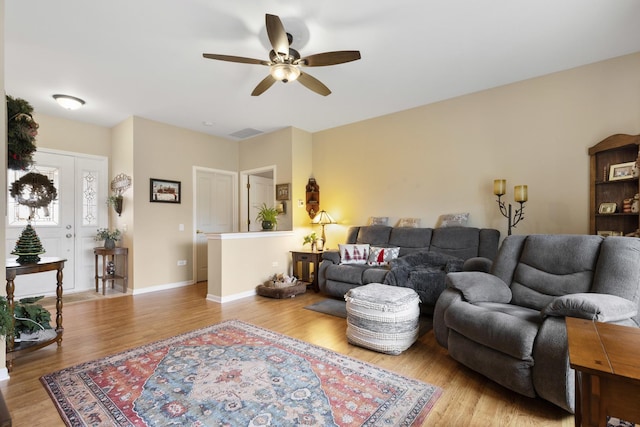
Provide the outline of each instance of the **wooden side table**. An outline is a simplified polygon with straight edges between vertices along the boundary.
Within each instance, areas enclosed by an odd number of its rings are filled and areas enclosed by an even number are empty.
[[[15,343],[13,335],[7,336],[6,348],[7,354],[7,367],[10,372],[13,367],[13,360],[23,353],[31,352],[56,342],[61,345],[63,332],[62,319],[62,312],[63,302],[62,298],[63,290],[63,286],[62,282],[63,276],[62,272],[66,259],[53,257],[42,257],[37,263],[23,264],[19,264],[14,260],[6,260],[6,296],[9,310],[13,314],[14,306],[14,297],[15,285],[14,281],[17,275],[22,275],[50,271],[57,271],[56,280],[56,336],[51,339],[44,341]]]
[[[637,400],[640,393],[640,363],[636,357],[640,352],[640,328],[630,327],[573,318],[566,318],[570,365],[576,372],[576,399],[575,426],[607,426],[607,416],[613,416],[631,422],[640,423],[640,407]]]
[[[319,271],[319,266],[322,259],[322,252],[298,251],[291,251],[293,262],[293,275],[300,280],[307,282],[311,284],[315,292],[319,292],[317,272]]]
[[[111,280],[111,287],[113,288],[116,280],[122,280],[123,288],[123,292],[126,293],[128,286],[128,248],[124,247],[117,247],[112,249],[108,249],[103,247],[94,247],[95,263],[95,289],[97,293],[99,290],[99,279],[102,279],[102,294],[105,295],[106,283]],[[118,263],[117,258],[119,255],[122,259],[122,275],[117,275],[118,267]],[[102,275],[98,275],[99,256],[102,256]],[[108,271],[109,262],[113,262],[113,272]]]

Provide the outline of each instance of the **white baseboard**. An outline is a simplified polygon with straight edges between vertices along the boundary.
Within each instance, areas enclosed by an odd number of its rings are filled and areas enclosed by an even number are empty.
[[[194,284],[194,281],[186,281],[182,282],[179,282],[160,285],[142,288],[140,289],[134,289],[132,293],[134,295],[138,295],[146,293],[172,289],[187,286]]]
[[[5,366],[4,368],[0,368],[0,381],[4,381],[9,379],[10,377],[8,371],[8,370]]]
[[[208,294],[207,295],[206,299],[210,301],[223,304],[223,303],[232,301],[256,295],[256,290],[251,290],[242,293],[234,294],[230,296],[221,297],[219,296]]]

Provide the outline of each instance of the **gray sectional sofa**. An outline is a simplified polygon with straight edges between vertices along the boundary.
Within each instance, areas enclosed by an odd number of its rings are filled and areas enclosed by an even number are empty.
[[[451,271],[461,271],[464,261],[476,257],[494,259],[498,250],[499,234],[497,230],[466,227],[422,228],[396,227],[378,225],[349,227],[345,243],[350,244],[366,244],[379,247],[399,247],[399,258],[390,262],[389,266],[374,266],[358,264],[342,264],[339,251],[325,251],[318,272],[318,282],[320,291],[329,296],[342,299],[349,289],[371,283],[380,283],[414,288],[421,298],[421,310],[427,313],[431,312],[439,295],[445,288],[445,275]]]
[[[513,235],[505,239],[489,273],[472,271],[457,272],[446,275],[447,288],[438,299],[433,318],[435,335],[438,342],[447,349],[452,358],[515,392],[532,397],[541,397],[570,412],[575,411],[575,372],[569,365],[565,316],[575,317],[636,327],[640,326],[640,239],[627,237],[604,237],[591,235]]]

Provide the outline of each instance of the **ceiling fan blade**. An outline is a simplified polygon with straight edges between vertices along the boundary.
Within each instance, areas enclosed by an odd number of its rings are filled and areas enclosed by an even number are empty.
[[[323,96],[327,96],[327,95],[331,94],[331,90],[321,82],[315,78],[310,75],[306,73],[301,72],[299,77],[297,79],[300,83],[309,89]]]
[[[333,52],[328,52],[311,55],[300,59],[298,63],[304,66],[323,66],[340,64],[361,59],[360,51],[335,51]]]
[[[275,79],[269,74],[257,85],[251,94],[251,96],[259,96],[272,86],[277,80]]]
[[[225,55],[211,54],[203,53],[203,57],[210,59],[241,63],[253,64],[266,65],[268,66],[272,64],[268,61],[250,58],[235,56]]]
[[[279,17],[275,15],[266,14],[266,28],[269,39],[274,51],[288,57],[289,55],[289,41],[283,25]]]

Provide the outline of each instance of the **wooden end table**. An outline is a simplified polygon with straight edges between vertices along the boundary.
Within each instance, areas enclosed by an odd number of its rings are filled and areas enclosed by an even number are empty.
[[[55,342],[60,346],[62,342],[63,329],[62,320],[63,296],[62,272],[66,259],[54,257],[42,257],[37,263],[19,264],[14,260],[6,260],[6,296],[9,310],[13,315],[14,305],[14,297],[15,285],[14,281],[16,276],[49,271],[57,271],[56,278],[56,325],[55,329],[56,335],[51,339],[43,341],[14,343],[14,335],[7,336],[6,348],[7,356],[6,365],[9,372],[11,372],[13,367],[13,361],[21,354],[34,351],[51,344]]]
[[[106,282],[111,281],[111,287],[113,288],[116,280],[122,280],[123,288],[123,292],[127,294],[128,282],[128,248],[124,247],[117,247],[109,249],[102,247],[94,247],[95,263],[95,289],[97,293],[99,290],[99,280],[102,280],[102,294],[105,295]],[[120,275],[116,274],[117,268],[117,256],[122,257],[122,274]],[[102,256],[102,274],[99,276],[99,256]],[[109,261],[113,263],[114,272],[110,273],[107,268]]]
[[[307,282],[311,284],[315,292],[319,292],[318,281],[318,274],[320,262],[322,261],[322,252],[302,251],[291,251],[293,262],[293,275],[300,280]]]
[[[607,416],[613,416],[631,422],[640,423],[640,407],[637,400],[640,395],[640,363],[637,356],[640,352],[640,328],[630,327],[573,318],[566,318],[570,365],[576,372],[576,399],[575,426],[607,426]]]

